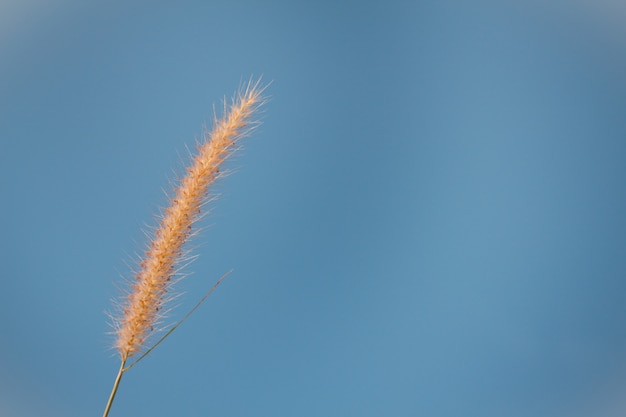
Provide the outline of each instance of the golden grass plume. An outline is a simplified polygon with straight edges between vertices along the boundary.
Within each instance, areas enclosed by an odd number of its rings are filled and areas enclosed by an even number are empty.
[[[115,346],[120,355],[121,365],[104,414],[107,416],[122,374],[144,356],[137,358],[130,366],[126,366],[127,361],[140,353],[144,355],[152,349],[147,343],[157,324],[168,298],[177,268],[181,260],[184,245],[193,232],[194,223],[201,217],[201,209],[209,195],[209,186],[220,176],[220,166],[238,145],[238,141],[249,134],[258,123],[253,117],[265,101],[263,94],[265,87],[261,86],[260,80],[255,82],[251,80],[245,88],[240,89],[229,107],[224,102],[225,110],[222,118],[214,117],[212,130],[204,132],[203,140],[197,145],[197,151],[169,202],[169,206],[165,210],[150,242],[128,294],[122,302],[121,315],[116,321],[116,339]]]

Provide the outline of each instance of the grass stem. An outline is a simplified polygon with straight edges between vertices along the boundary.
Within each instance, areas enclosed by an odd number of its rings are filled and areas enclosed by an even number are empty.
[[[120,368],[116,377],[110,396],[106,405],[106,407],[103,414],[103,417],[107,417],[119,386],[122,376],[122,375],[126,369],[124,368],[125,366],[125,361],[124,359],[121,363]]]

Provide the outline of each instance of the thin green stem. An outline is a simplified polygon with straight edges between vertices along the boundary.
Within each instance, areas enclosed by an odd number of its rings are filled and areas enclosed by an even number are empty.
[[[224,274],[211,288],[189,312],[179,321],[174,325],[155,343],[148,349],[138,358],[132,362],[129,366],[123,369],[122,372],[124,372],[130,369],[147,356],[153,350],[160,344],[175,330],[194,313],[215,290],[218,286],[226,277],[232,273],[232,270]]]
[[[124,367],[126,362],[126,358],[122,360],[121,365],[114,383],[111,393],[104,412],[103,417],[107,417],[116,394],[123,373],[126,369]]]
[[[117,375],[108,401],[104,412],[103,417],[107,417],[108,415],[114,399],[122,377],[123,373],[130,369],[146,356],[163,341],[177,328],[195,312],[214,291],[219,285],[232,271],[232,270],[222,276],[200,300],[193,308],[162,337],[138,358],[131,363],[128,367],[125,367],[128,357],[124,358],[121,362],[120,368]]]

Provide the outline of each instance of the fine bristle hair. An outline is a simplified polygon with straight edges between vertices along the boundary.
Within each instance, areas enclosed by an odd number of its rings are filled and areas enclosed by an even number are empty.
[[[263,94],[265,87],[261,86],[260,81],[251,81],[239,90],[230,104],[224,103],[224,113],[221,118],[214,114],[211,131],[205,129],[202,137],[196,146],[196,151],[185,171],[171,195],[167,206],[159,217],[158,224],[150,234],[151,238],[144,255],[142,256],[127,294],[120,302],[120,316],[115,319],[116,347],[123,364],[132,357],[146,350],[149,338],[156,331],[172,297],[172,285],[178,279],[177,272],[190,259],[184,248],[185,243],[198,231],[194,224],[203,216],[202,206],[212,197],[209,193],[210,186],[223,174],[221,165],[239,146],[239,141],[246,136],[259,124],[254,118],[264,101]]]

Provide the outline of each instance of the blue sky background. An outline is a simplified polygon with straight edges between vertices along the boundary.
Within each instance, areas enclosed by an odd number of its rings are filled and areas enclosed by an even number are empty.
[[[194,244],[199,258],[187,271],[193,274],[181,284],[178,315],[187,310],[225,271],[235,270],[197,313],[147,359],[125,375],[110,416],[532,416],[617,417],[626,414],[626,8],[618,2],[412,1],[220,2],[68,1],[4,1],[0,7],[0,255],[3,268],[0,298],[0,416],[101,416],[119,363],[105,316],[144,241],[141,229],[152,222],[193,144],[216,104],[254,74],[272,82],[262,126],[228,165],[232,172],[214,190],[220,195]]]

